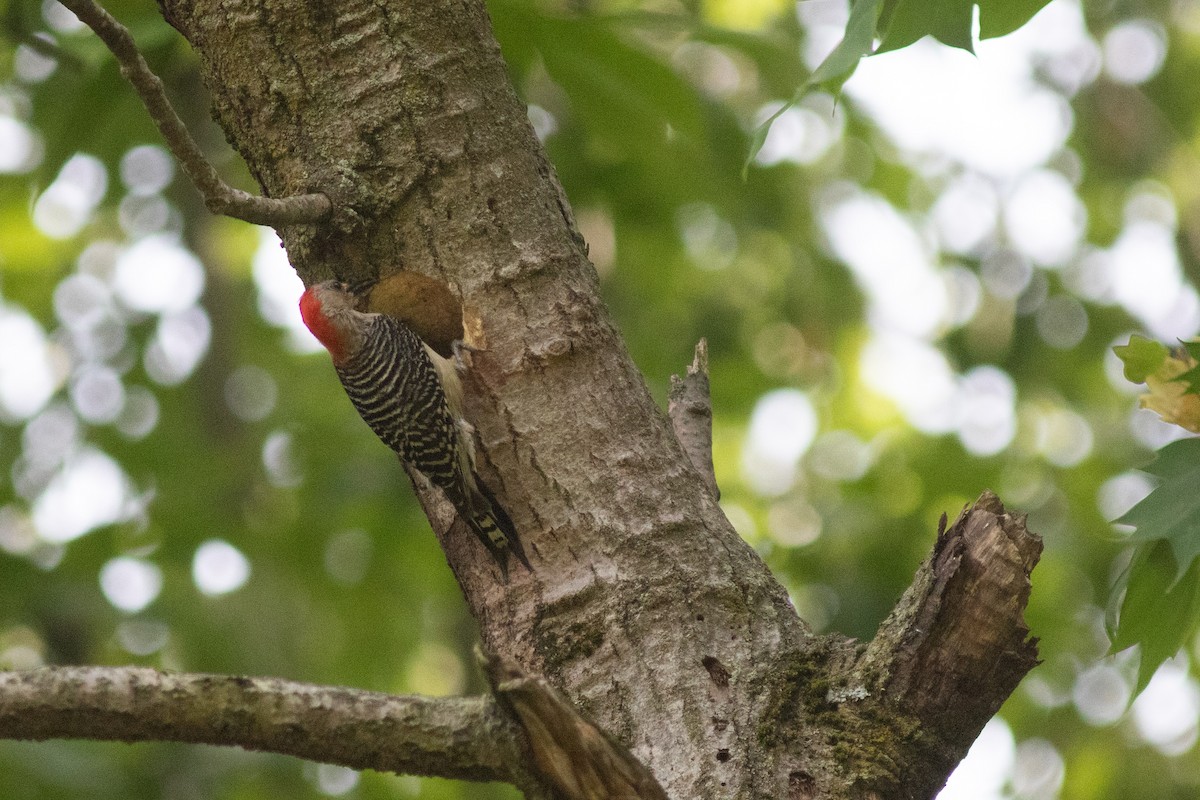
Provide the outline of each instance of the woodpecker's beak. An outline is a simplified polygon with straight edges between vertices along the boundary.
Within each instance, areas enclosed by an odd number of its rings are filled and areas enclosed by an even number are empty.
[[[378,277],[361,281],[352,284],[347,283],[343,285],[344,290],[358,297],[363,298],[367,297],[378,282]]]

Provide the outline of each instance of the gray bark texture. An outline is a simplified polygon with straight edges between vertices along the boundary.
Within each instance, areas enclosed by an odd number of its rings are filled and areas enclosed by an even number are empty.
[[[988,494],[939,535],[931,557],[872,644],[811,634],[759,557],[737,536],[643,383],[603,305],[569,206],[515,94],[481,0],[380,3],[373,0],[161,0],[165,16],[198,53],[217,119],[269,198],[324,192],[334,208],[327,222],[281,229],[291,262],[307,284],[334,276],[352,283],[411,269],[444,280],[462,300],[473,365],[467,378],[468,417],[478,430],[481,473],[511,514],[535,569],[514,568],[508,583],[439,498],[421,494],[480,630],[486,648],[545,680],[649,768],[670,798],[927,798],[934,794],[985,723],[1037,659],[1021,616],[1041,541]]]

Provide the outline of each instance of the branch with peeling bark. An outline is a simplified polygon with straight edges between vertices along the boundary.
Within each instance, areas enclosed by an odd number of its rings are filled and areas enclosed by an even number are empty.
[[[494,657],[483,662],[496,695],[511,711],[524,729],[538,773],[567,800],[667,800],[667,796],[651,772],[624,747],[580,715],[569,702],[542,679],[528,674],[511,658]]]
[[[332,205],[327,195],[318,193],[279,198],[256,196],[227,185],[207,160],[170,103],[160,79],[153,73],[137,48],[130,32],[104,9],[91,0],[59,0],[99,36],[117,59],[122,74],[134,87],[170,149],[203,197],[207,208],[212,212],[254,223],[276,227],[320,221],[329,215]]]
[[[906,758],[898,759],[903,784],[916,796],[932,795],[961,760],[982,729],[1038,660],[1037,639],[1032,637],[1023,617],[1031,590],[1030,575],[1042,552],[1042,539],[1027,529],[1025,516],[1008,513],[998,497],[989,490],[963,511],[948,529],[943,515],[933,550],[864,653],[851,668],[849,679],[836,698],[856,708],[887,712],[922,733],[911,737]]]

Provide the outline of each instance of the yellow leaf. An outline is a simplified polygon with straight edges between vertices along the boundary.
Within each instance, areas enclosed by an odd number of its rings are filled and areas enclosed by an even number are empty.
[[[1197,366],[1197,362],[1181,350],[1171,353],[1154,373],[1147,376],[1145,382],[1150,391],[1139,398],[1141,407],[1148,408],[1156,412],[1166,421],[1196,433],[1200,433],[1200,395],[1188,392],[1188,385],[1177,378]]]

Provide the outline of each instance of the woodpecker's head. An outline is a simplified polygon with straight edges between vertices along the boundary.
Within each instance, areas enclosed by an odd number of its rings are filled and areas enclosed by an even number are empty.
[[[344,283],[332,280],[309,286],[300,298],[300,311],[305,325],[329,352],[335,364],[341,364],[353,356],[361,345],[367,315],[356,310],[357,298]]]

